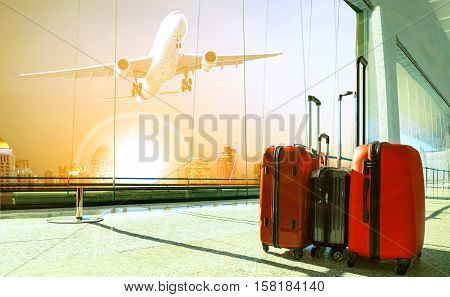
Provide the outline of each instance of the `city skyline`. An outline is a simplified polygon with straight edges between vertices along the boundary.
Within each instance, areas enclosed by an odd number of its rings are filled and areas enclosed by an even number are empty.
[[[66,182],[62,178],[75,178],[79,177],[84,178],[110,178],[114,177],[114,160],[112,152],[110,148],[105,146],[100,146],[96,148],[90,158],[89,164],[84,164],[76,160],[69,164],[61,164],[54,168],[47,168],[42,175],[37,175],[32,173],[31,160],[19,159],[14,154],[14,150],[4,139],[0,138],[0,155],[10,155],[12,159],[5,160],[12,164],[10,173],[6,174],[3,170],[4,169],[3,156],[1,167],[1,176],[16,177],[46,177],[43,183]],[[245,178],[246,170],[246,166],[254,169],[247,178],[250,179],[259,179],[260,177],[260,162],[239,164],[239,159],[237,155],[237,144],[234,147],[226,146],[219,152],[214,160],[208,160],[194,157],[187,161],[186,164],[178,169],[178,176],[182,178],[195,179],[203,178],[208,179],[229,180]],[[145,176],[153,179],[156,176]],[[135,177],[122,175],[121,177]],[[213,170],[214,163],[216,168]]]

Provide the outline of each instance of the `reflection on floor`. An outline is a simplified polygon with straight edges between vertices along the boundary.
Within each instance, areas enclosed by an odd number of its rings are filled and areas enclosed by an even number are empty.
[[[109,208],[92,208],[84,211],[88,214],[104,214],[104,222],[90,225],[60,225],[47,223],[47,217],[73,214],[73,210],[5,211],[1,213],[0,228],[0,275],[5,276],[356,276],[394,276],[395,260],[376,263],[360,259],[354,268],[348,268],[344,262],[336,263],[329,257],[313,260],[307,250],[301,261],[295,261],[286,250],[271,249],[268,254],[263,252],[259,241],[258,224],[258,200],[240,200],[219,202],[184,204],[165,204],[132,206]],[[422,260],[414,261],[408,272],[407,276],[450,276],[450,200],[427,200],[426,237]]]

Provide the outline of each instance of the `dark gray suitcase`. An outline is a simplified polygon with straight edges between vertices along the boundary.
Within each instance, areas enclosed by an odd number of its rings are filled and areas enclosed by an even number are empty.
[[[329,167],[327,161],[325,166],[319,168],[312,173],[312,187],[311,224],[312,228],[311,233],[313,246],[311,253],[313,257],[320,257],[325,247],[331,247],[331,254],[334,260],[338,262],[343,260],[343,251],[347,248],[348,213],[348,209],[350,177],[350,173],[346,170]],[[327,147],[326,160],[328,159],[329,147],[329,136],[322,133],[319,137],[319,155],[320,153],[320,143],[322,139],[326,139]]]

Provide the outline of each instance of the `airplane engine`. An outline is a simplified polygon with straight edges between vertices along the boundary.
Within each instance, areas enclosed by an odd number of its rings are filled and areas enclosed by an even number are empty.
[[[130,63],[128,59],[123,58],[118,60],[115,68],[116,75],[119,76],[117,75],[125,76],[128,71],[130,68]]]
[[[217,56],[215,52],[213,51],[209,51],[205,53],[202,59],[202,69],[206,72],[207,72],[217,65]]]

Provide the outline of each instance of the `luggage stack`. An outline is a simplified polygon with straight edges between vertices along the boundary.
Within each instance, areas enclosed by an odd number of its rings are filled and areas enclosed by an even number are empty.
[[[323,253],[324,248],[331,248],[330,256],[337,262],[344,260],[344,251],[348,248],[349,255],[347,266],[353,267],[360,256],[376,260],[395,259],[398,264],[395,272],[401,275],[405,274],[413,258],[420,258],[424,239],[425,194],[421,160],[418,151],[410,146],[376,141],[369,144],[361,144],[365,139],[364,130],[365,116],[365,76],[367,61],[361,56],[357,61],[356,122],[355,149],[350,170],[342,169],[341,110],[342,97],[354,94],[349,92],[339,96],[339,138],[337,162],[337,168],[329,166],[328,161],[330,138],[324,133],[317,136],[318,152],[314,151],[311,146],[312,140],[311,115],[309,119],[309,147],[299,145],[271,147],[267,149],[263,157],[260,199],[261,214],[260,219],[260,235],[264,251],[268,252],[269,246],[291,249],[294,259],[302,258],[304,248],[312,244],[311,253],[312,257],[320,257]],[[320,132],[320,100],[313,96],[308,96],[310,116],[313,102],[317,107],[317,132]],[[327,146],[325,155],[321,151],[323,139]],[[361,85],[360,72],[361,67],[363,71]]]

